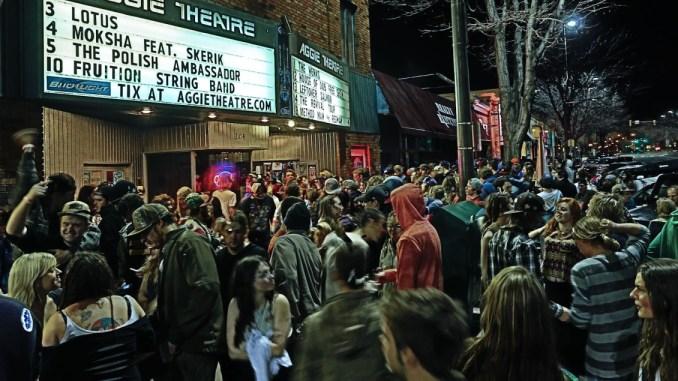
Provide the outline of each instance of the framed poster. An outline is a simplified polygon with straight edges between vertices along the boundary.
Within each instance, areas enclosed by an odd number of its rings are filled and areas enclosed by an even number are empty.
[[[316,178],[317,176],[317,166],[315,165],[308,165],[308,178],[311,180]]]

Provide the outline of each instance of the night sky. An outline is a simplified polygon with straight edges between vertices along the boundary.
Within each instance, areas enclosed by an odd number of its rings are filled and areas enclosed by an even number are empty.
[[[625,99],[632,118],[645,120],[658,118],[660,114],[670,109],[678,110],[678,60],[678,2],[670,0],[617,0],[615,9],[590,21],[595,23],[598,30],[612,34],[624,34],[628,36],[625,41],[626,50],[624,59],[630,68],[621,80],[629,89]],[[453,79],[451,37],[448,31],[424,35],[419,30],[427,24],[429,17],[389,20],[392,13],[379,4],[371,7],[372,68],[397,77],[402,77],[439,72]],[[474,50],[469,57],[471,90],[497,87],[496,74],[479,63],[478,52]],[[471,44],[476,44],[471,35]]]

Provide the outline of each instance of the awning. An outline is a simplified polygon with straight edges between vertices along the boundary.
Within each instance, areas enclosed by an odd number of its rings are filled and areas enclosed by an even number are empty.
[[[455,106],[453,102],[437,95],[423,90],[415,86],[380,72],[373,71],[378,84],[383,95],[388,106],[388,112],[395,116],[403,130],[417,134],[424,134],[451,139],[456,138],[456,121]],[[382,106],[379,111],[384,111]]]

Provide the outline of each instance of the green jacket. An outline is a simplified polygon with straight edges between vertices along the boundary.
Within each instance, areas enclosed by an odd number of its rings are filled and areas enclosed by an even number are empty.
[[[660,232],[649,245],[648,250],[648,256],[655,258],[669,258],[678,259],[678,209],[671,214],[671,215]]]
[[[321,310],[313,314],[306,319],[303,326],[297,362],[294,369],[294,380],[304,381],[357,380],[370,380],[375,381],[395,379],[386,368],[379,340],[380,330],[376,296],[368,291],[363,291],[340,293],[327,300]]]
[[[180,351],[191,353],[206,353],[223,352],[225,348],[225,332],[224,315],[220,292],[220,285],[213,252],[208,243],[200,236],[183,228],[179,228],[169,233],[163,246],[158,287],[158,317],[160,328],[159,337],[177,346]]]

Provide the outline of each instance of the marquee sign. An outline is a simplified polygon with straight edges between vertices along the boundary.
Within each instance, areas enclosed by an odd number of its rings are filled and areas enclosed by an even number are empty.
[[[111,100],[143,102],[261,113],[276,113],[275,52],[273,48],[253,43],[260,33],[255,22],[177,1],[149,0],[106,0],[107,7],[131,8],[133,15],[67,0],[43,0],[43,55],[44,63],[42,90],[44,94],[101,98]],[[171,14],[187,28],[156,21]]]
[[[294,116],[325,123],[347,127],[350,127],[350,109],[348,74],[347,69],[342,62],[314,47],[295,35],[291,47],[293,53],[291,68],[292,80],[293,112]]]

